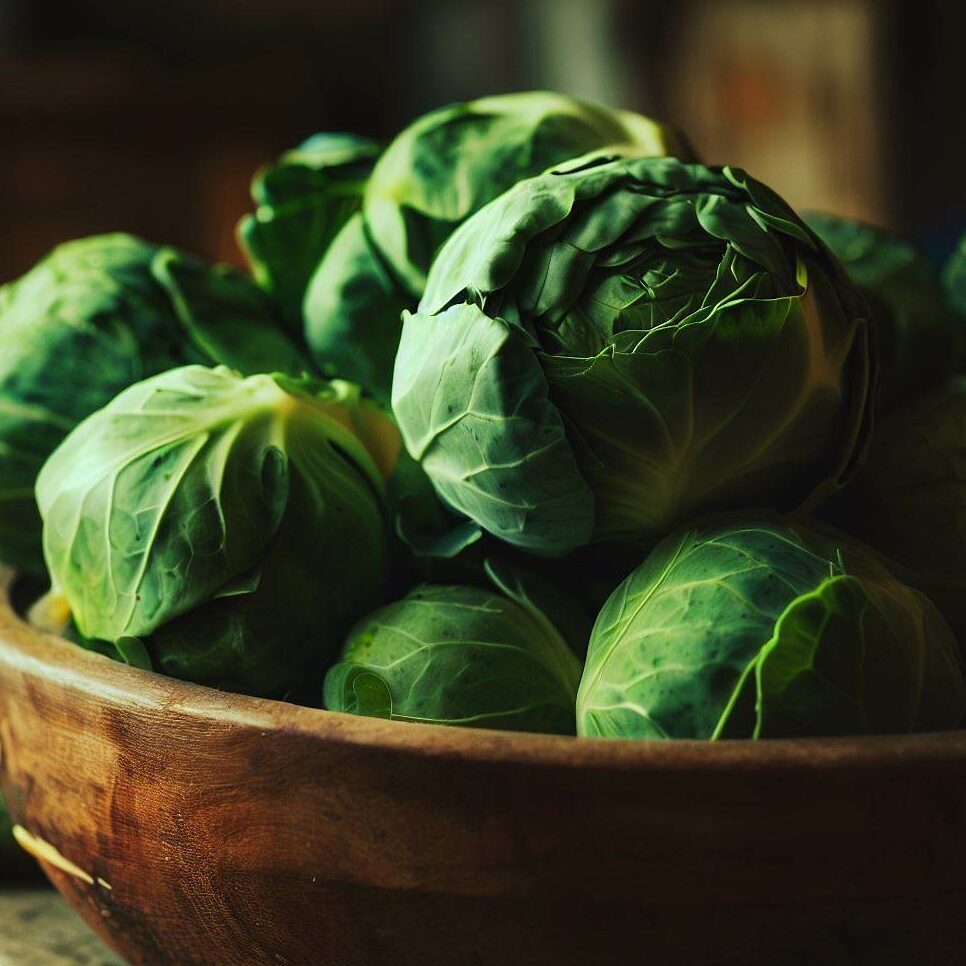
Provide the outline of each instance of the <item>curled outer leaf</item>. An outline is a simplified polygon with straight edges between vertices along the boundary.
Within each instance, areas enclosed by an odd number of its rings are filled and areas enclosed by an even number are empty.
[[[522,333],[491,320],[475,305],[460,305],[436,318],[421,315],[407,316],[394,387],[393,407],[410,454],[421,463],[443,500],[507,541],[538,554],[562,552],[589,541],[593,526],[593,498],[577,467],[560,415],[547,397],[545,380]],[[491,431],[494,424],[501,426],[498,434]]]
[[[772,641],[764,648],[756,667],[757,715],[754,737],[806,734],[837,734],[888,733],[949,728],[961,719],[966,695],[951,633],[932,606],[920,594],[910,592],[887,574],[877,578],[839,575],[827,580],[812,593],[797,600],[781,617]]]
[[[306,669],[321,668],[351,624],[385,585],[388,549],[379,453],[368,434],[357,428],[365,419],[355,387],[262,375],[244,379],[226,368],[183,367],[132,386],[74,430],[46,463],[37,483],[47,563],[57,589],[66,596],[82,638],[112,644],[123,655],[135,652],[129,642],[140,640],[156,667],[183,678],[258,694],[280,695],[305,682]]]
[[[194,346],[200,358],[230,367],[248,376],[269,370],[298,375],[312,368],[308,358],[277,324],[276,310],[269,298],[238,270],[228,265],[210,265],[167,247],[159,251],[152,261],[152,272],[166,292],[186,342]]]
[[[851,475],[871,428],[872,365],[864,301],[827,250],[778,196],[740,171],[683,164],[671,158],[610,159],[589,156],[517,185],[460,226],[437,256],[417,313],[406,319],[395,371],[394,405],[407,445],[451,504],[498,537],[533,552],[560,555],[592,539],[652,540],[697,514],[732,508],[788,509],[817,503]],[[552,430],[557,463],[568,447],[595,507],[592,535],[585,528],[586,508],[572,529],[559,524],[554,503],[540,500],[522,521],[478,499],[480,489],[495,490],[510,507],[525,503],[534,483],[524,474],[545,451]],[[475,416],[465,404],[447,414],[449,398],[492,397],[495,368],[481,365],[481,343],[512,347],[517,384],[503,409],[488,410],[486,426],[474,426]],[[569,467],[555,482],[572,494],[580,490]],[[486,472],[479,451],[504,456]],[[540,411],[539,419],[517,420],[530,404]]]
[[[308,341],[323,369],[362,382],[379,398],[388,398],[402,310],[416,308],[437,250],[464,220],[521,179],[537,175],[553,165],[592,151],[611,154],[695,156],[680,132],[644,117],[549,92],[529,92],[491,97],[445,107],[416,120],[393,140],[378,162],[366,187],[361,216],[348,224],[320,264],[307,293],[304,307]]]
[[[251,187],[252,200],[257,204],[255,212],[244,216],[238,224],[238,238],[257,282],[281,307],[292,332],[301,338],[303,325],[302,304],[308,283],[319,262],[342,227],[360,207],[365,186],[382,146],[370,139],[342,133],[325,133],[313,136],[295,149],[287,152],[274,164],[263,167],[256,174]]]
[[[351,632],[338,662],[327,672],[324,705],[330,710],[407,721],[499,729],[571,734],[574,730],[574,703],[580,664],[543,607],[546,603],[539,590],[530,592],[528,578],[500,566],[496,591],[470,586],[419,586],[402,600],[384,607],[360,622]]]
[[[613,593],[597,619],[577,700],[580,734],[629,738],[739,738],[905,732],[958,727],[966,710],[966,685],[952,634],[934,606],[921,594],[900,582],[868,549],[839,536],[786,521],[771,519],[715,524],[671,536]]]

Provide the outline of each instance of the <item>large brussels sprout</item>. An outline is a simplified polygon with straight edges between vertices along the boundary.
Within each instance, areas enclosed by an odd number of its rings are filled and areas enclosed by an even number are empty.
[[[836,524],[858,536],[913,572],[911,579],[935,602],[962,641],[966,645],[966,377],[956,377],[944,387],[877,426],[866,465],[855,481],[828,506],[828,515]]]
[[[76,424],[134,382],[178,365],[223,363],[246,373],[278,370],[299,374],[309,363],[280,330],[270,300],[239,273],[224,266],[212,267],[172,249],[153,246],[129,235],[115,234],[82,239],[60,246],[23,277],[0,288],[0,560],[39,574],[42,570],[40,526],[33,495],[35,479],[43,462]]]
[[[828,214],[811,212],[805,214],[805,220],[841,261],[850,277],[864,293],[870,305],[872,323],[875,329],[880,372],[878,401],[883,410],[905,407],[911,398],[932,390],[955,370],[963,345],[963,326],[949,305],[939,276],[927,259],[911,244],[885,231],[860,222]]]
[[[378,610],[361,621],[350,634],[339,660],[326,675],[324,705],[330,710],[405,721],[536,732],[574,734],[574,701],[580,676],[580,663],[567,639],[582,649],[589,626],[534,576],[491,561],[487,569],[496,590],[472,586],[419,586],[402,600]]]
[[[866,547],[789,522],[765,520],[711,524],[669,536],[611,596],[595,623],[577,702],[578,733],[585,735],[626,738],[755,738],[905,732],[959,727],[966,710],[966,689],[952,633],[935,607],[922,594],[900,582]]]
[[[699,513],[728,508],[793,508],[835,489],[849,473],[869,431],[871,370],[865,303],[827,250],[777,195],[736,168],[714,169],[670,159],[581,159],[515,186],[466,222],[448,241],[434,263],[418,313],[406,317],[395,369],[392,406],[411,454],[420,460],[445,501],[495,535],[534,554],[561,555],[594,539],[653,539]]]
[[[287,152],[275,163],[259,170],[252,182],[251,195],[257,207],[254,213],[245,215],[238,224],[239,242],[251,266],[255,279],[280,305],[292,330],[303,336],[302,304],[309,280],[332,240],[360,206],[365,186],[382,146],[370,139],[342,133],[326,133],[313,136],[295,149]]]
[[[173,370],[132,386],[74,430],[46,463],[38,480],[37,497],[44,523],[44,548],[55,591],[67,597],[79,634],[93,646],[105,641],[132,663],[147,663],[174,676],[237,691],[270,696],[318,694],[323,664],[333,656],[351,625],[383,595],[387,572],[387,531],[384,511],[383,416],[350,385],[263,375],[244,378],[227,369],[191,366]]]
[[[350,220],[329,249],[307,291],[305,309],[308,341],[322,366],[370,387],[377,395],[388,398],[402,310],[416,307],[435,253],[462,221],[520,180],[540,173],[552,165],[592,151],[646,155],[676,155],[690,160],[694,152],[679,133],[642,116],[547,92],[529,92],[485,98],[436,110],[412,123],[386,149],[367,184],[362,212]]]

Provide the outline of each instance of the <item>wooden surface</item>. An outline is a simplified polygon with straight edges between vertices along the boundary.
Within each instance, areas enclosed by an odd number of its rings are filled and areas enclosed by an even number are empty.
[[[87,926],[67,905],[59,894],[49,888],[24,890],[0,887],[0,962],[5,966],[123,966],[122,961],[108,951]]]
[[[44,870],[91,926],[133,963],[183,966],[272,962],[329,966],[608,966],[612,964],[810,966],[949,966],[960,961],[966,937],[966,734],[768,743],[627,743],[480,732],[354,718],[215,692],[128,668],[26,629],[8,609],[0,608],[0,782],[16,820],[60,856]]]

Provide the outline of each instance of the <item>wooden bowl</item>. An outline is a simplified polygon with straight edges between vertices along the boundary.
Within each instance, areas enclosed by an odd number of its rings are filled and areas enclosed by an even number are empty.
[[[0,778],[25,846],[36,854],[50,879],[102,937],[133,964],[321,964],[325,966],[558,966],[757,964],[949,965],[964,962],[966,870],[966,734],[790,742],[636,743],[520,735],[382,722],[225,694],[121,666],[24,626],[7,603],[11,577],[3,576],[0,607]]]

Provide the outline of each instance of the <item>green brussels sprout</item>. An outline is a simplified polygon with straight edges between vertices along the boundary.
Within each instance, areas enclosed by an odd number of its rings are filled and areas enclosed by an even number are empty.
[[[387,399],[403,310],[414,308],[421,295],[434,254],[461,222],[521,179],[541,173],[550,166],[591,151],[645,155],[675,155],[691,160],[694,152],[678,132],[642,116],[547,92],[528,92],[484,98],[439,109],[420,118],[398,135],[379,160],[366,187],[362,212],[349,220],[326,254],[308,288],[304,307],[307,339],[322,368],[367,386],[379,398]]]
[[[281,306],[287,322],[301,340],[303,333],[302,305],[308,283],[326,250],[347,221],[359,210],[365,186],[382,146],[371,139],[343,133],[326,133],[313,136],[295,149],[287,152],[273,165],[265,166],[256,173],[250,190],[257,208],[254,213],[245,215],[238,224],[238,240],[258,283]]]
[[[944,270],[943,279],[947,296],[956,311],[962,316],[966,316],[966,234],[964,234]]]
[[[577,733],[590,736],[650,739],[759,738],[912,732],[959,727],[966,710],[966,688],[952,632],[928,598],[899,581],[866,547],[795,523],[768,520],[714,523],[668,536],[611,596],[594,625],[577,701]]]
[[[933,600],[962,642],[966,645],[966,377],[956,377],[940,390],[878,424],[865,468],[827,508],[828,518],[911,571],[910,580]]]
[[[686,165],[674,159],[577,159],[541,177],[521,182],[460,226],[436,257],[418,313],[406,315],[395,370],[392,405],[409,452],[421,462],[445,502],[505,541],[532,553],[557,557],[594,540],[654,540],[695,515],[731,508],[789,509],[817,501],[849,477],[870,426],[872,369],[865,304],[835,259],[779,197],[738,169]]]
[[[108,403],[119,391],[146,377],[182,364],[225,364],[246,373],[277,370],[299,375],[310,363],[278,327],[271,301],[241,274],[225,266],[211,267],[176,250],[154,246],[127,235],[111,234],[71,242],[58,247],[22,278],[0,288],[0,329],[4,345],[0,357],[0,560],[34,574],[43,572],[39,518],[34,501],[34,484],[42,463],[79,421]]]
[[[322,664],[333,657],[352,624],[382,596],[387,581],[388,537],[384,505],[384,466],[378,438],[388,420],[351,385],[264,375],[244,378],[226,368],[179,367],[131,387],[76,428],[47,461],[37,482],[37,499],[44,522],[44,549],[55,592],[65,596],[82,640],[99,650],[105,644],[130,663],[153,667],[178,678],[266,697],[319,693]]]
[[[940,278],[929,262],[913,245],[882,230],[856,221],[827,214],[811,212],[804,215],[805,220],[841,261],[850,277],[867,298],[875,331],[879,369],[879,405],[884,411],[907,405],[910,399],[932,390],[955,371],[963,343],[963,325],[949,306]]]
[[[495,590],[474,586],[419,586],[405,598],[365,617],[351,632],[338,662],[327,672],[323,704],[330,710],[405,721],[560,734],[574,734],[574,705],[581,664],[567,640],[582,650],[589,628],[584,619],[531,573],[490,561],[486,568]]]

